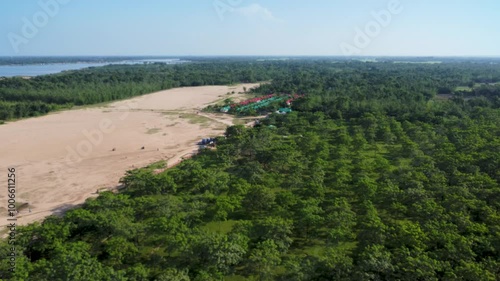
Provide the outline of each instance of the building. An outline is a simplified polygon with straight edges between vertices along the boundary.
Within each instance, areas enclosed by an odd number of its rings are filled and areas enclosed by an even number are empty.
[[[290,108],[281,108],[276,112],[279,114],[287,114],[292,112],[292,109]]]
[[[226,107],[222,107],[220,111],[223,113],[228,113],[231,108],[231,106],[224,106]]]

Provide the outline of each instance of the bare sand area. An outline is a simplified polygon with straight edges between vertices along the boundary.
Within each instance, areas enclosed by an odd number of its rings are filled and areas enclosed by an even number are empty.
[[[216,86],[177,88],[99,106],[60,112],[41,117],[22,120],[0,126],[0,137],[2,141],[0,148],[0,169],[4,174],[5,187],[7,183],[7,169],[13,166],[16,170],[16,200],[18,204],[27,203],[17,216],[17,224],[22,225],[40,220],[49,215],[61,212],[82,203],[89,197],[97,196],[96,190],[104,188],[111,189],[116,188],[127,170],[144,166],[165,159],[169,166],[177,164],[181,159],[197,151],[197,142],[202,138],[222,135],[227,126],[243,122],[225,114],[203,114],[198,111],[208,105],[230,97],[238,99],[244,87],[249,89],[259,84],[246,84],[236,86]],[[6,188],[0,194],[0,226],[7,225],[7,192]],[[227,95],[233,91],[237,94]]]

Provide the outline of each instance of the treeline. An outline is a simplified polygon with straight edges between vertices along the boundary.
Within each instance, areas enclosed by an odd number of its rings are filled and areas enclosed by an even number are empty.
[[[143,57],[131,56],[67,56],[58,56],[54,57],[48,56],[36,56],[32,57],[28,56],[17,56],[13,57],[0,57],[0,65],[21,65],[44,64],[54,64],[77,63],[114,63],[126,61],[151,61],[155,60],[178,59],[173,57],[155,57],[147,56]]]
[[[269,80],[275,72],[271,69],[266,69],[266,65],[254,66],[242,63],[220,63],[201,62],[189,64],[171,65],[160,63],[142,65],[117,65],[66,72],[59,74],[34,77],[30,79],[18,78],[12,78],[0,79],[0,120],[6,120],[39,115],[55,109],[112,101],[176,87],[212,85],[222,85]],[[41,109],[40,104],[45,105]]]
[[[295,104],[296,108],[304,111],[323,112],[333,118],[347,118],[360,117],[367,112],[395,117],[401,120],[409,118],[416,120],[428,121],[438,118],[449,111],[446,107],[451,104],[435,104],[434,96],[448,94],[462,103],[464,97],[471,97],[462,95],[460,88],[464,86],[470,86],[483,83],[495,83],[500,81],[500,66],[487,64],[472,64],[466,63],[426,65],[414,64],[370,63],[361,63],[329,64],[325,62],[320,68],[313,65],[304,65],[302,69],[297,69],[288,75],[274,78],[273,83],[264,85],[257,90],[264,94],[282,91],[293,93],[309,94],[309,99],[302,99]],[[500,85],[484,85],[475,89],[475,99],[469,102],[472,106],[477,103],[487,107],[500,108]],[[428,109],[433,106],[433,110]]]
[[[16,273],[9,273],[6,262],[0,266],[1,278],[8,280],[121,280],[204,280],[285,280],[289,281],[326,280],[500,280],[500,110],[495,104],[495,96],[486,98],[484,104],[457,97],[447,100],[433,98],[442,85],[426,84],[428,80],[464,82],[458,78],[468,72],[460,66],[446,66],[442,75],[431,76],[416,66],[375,64],[368,70],[366,64],[349,65],[352,78],[341,72],[331,77],[346,82],[328,84],[328,74],[320,74],[326,63],[314,62],[317,66],[300,64],[311,70],[297,70],[285,62],[280,66],[293,77],[305,76],[299,80],[278,76],[260,91],[303,91],[309,94],[289,115],[272,115],[253,128],[234,126],[227,129],[225,136],[218,138],[216,150],[207,150],[174,168],[158,173],[164,163],[128,172],[122,180],[125,187],[119,194],[104,193],[95,199],[89,199],[83,207],[69,211],[63,218],[51,217],[40,223],[21,228],[17,234],[18,252]],[[334,99],[346,99],[345,105],[335,107]],[[414,79],[406,78],[409,67],[415,70]],[[0,246],[0,253],[7,253],[9,246],[5,243]],[[377,68],[395,69],[391,76]],[[342,91],[352,90],[352,98]],[[338,91],[326,90],[334,85]],[[403,109],[391,113],[393,107]],[[483,71],[490,71],[486,64]],[[400,79],[393,78],[399,72]]]
[[[199,58],[188,64],[170,65],[159,63],[144,65],[115,65],[61,73],[62,74],[40,76],[29,79],[13,78],[0,79],[0,120],[6,120],[41,115],[53,110],[70,107],[111,101],[175,87],[213,85],[222,85],[273,80],[274,82],[260,89],[260,93],[310,93],[314,96],[301,106],[301,110],[324,111],[334,118],[347,107],[351,108],[349,115],[358,116],[367,110],[398,116],[416,111],[423,112],[422,101],[429,101],[436,94],[452,94],[460,86],[473,85],[477,83],[494,83],[500,81],[500,66],[496,64],[486,64],[462,62],[442,64],[396,64],[392,62],[374,63],[367,63],[355,61],[337,61],[333,59],[298,59],[286,61],[263,61],[245,58],[209,59]],[[499,107],[498,86],[489,91],[488,101],[495,107]],[[384,100],[383,108],[374,108],[373,101]],[[398,102],[404,100],[402,108]]]

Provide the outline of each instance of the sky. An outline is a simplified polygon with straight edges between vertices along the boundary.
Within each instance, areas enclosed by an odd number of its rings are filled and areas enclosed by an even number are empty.
[[[0,56],[226,56],[252,55],[259,56],[492,56],[500,57],[500,0],[278,0],[66,0],[0,0]]]

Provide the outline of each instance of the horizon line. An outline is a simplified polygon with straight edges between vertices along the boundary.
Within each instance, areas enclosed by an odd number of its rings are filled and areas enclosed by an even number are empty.
[[[114,57],[118,58],[123,57],[163,57],[167,58],[190,57],[277,57],[281,58],[296,57],[311,57],[326,58],[330,57],[341,58],[410,58],[500,58],[500,55],[361,55],[357,56],[335,55],[275,55],[271,54],[267,55],[234,55],[229,55],[0,55],[0,58],[14,58],[37,57],[58,57],[62,58],[67,57]]]

